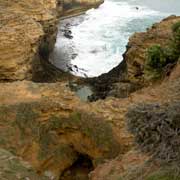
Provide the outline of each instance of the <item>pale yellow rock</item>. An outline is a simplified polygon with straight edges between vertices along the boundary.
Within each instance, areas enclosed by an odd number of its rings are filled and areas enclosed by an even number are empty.
[[[54,36],[57,30],[55,23],[57,20],[57,15],[55,10],[56,6],[56,0],[44,0],[39,1],[33,0],[18,0],[20,1],[12,0],[1,0],[0,3],[0,65],[0,80],[3,81],[9,80],[10,81],[26,79],[31,79],[33,74],[33,64],[39,61],[38,49],[44,36]],[[45,32],[52,24],[54,27],[53,31],[47,35]]]
[[[38,49],[38,45],[44,33],[41,25],[32,19],[27,16],[23,15],[23,16],[17,13],[11,11],[5,10],[1,10],[0,13],[0,20],[1,18],[0,25],[0,79],[3,80],[11,79],[13,80],[20,79],[31,78],[32,61],[34,59]]]

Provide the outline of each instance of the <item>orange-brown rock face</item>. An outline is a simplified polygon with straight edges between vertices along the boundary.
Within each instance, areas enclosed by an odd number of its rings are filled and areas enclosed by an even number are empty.
[[[50,174],[57,178],[63,171],[71,166],[78,158],[79,154],[86,155],[90,158],[94,166],[106,159],[109,159],[127,151],[131,145],[131,136],[126,131],[122,120],[121,113],[124,110],[118,110],[120,106],[117,102],[109,101],[103,105],[103,102],[90,105],[82,102],[71,93],[65,84],[55,83],[57,84],[37,84],[24,81],[25,82],[3,83],[0,88],[0,119],[1,123],[0,140],[0,147],[8,150],[28,161],[36,170],[39,174]]]
[[[38,51],[38,47],[37,44],[39,44],[41,38],[44,34],[43,30],[40,24],[35,22],[32,18],[31,20],[28,16],[23,16],[20,14],[9,11],[4,10],[0,10],[0,17],[2,25],[2,26],[0,30],[0,79],[6,81],[4,80],[9,80],[26,79],[24,78],[30,79],[31,77],[32,72],[32,67],[33,59],[35,60],[36,59],[36,55]]]
[[[127,65],[127,78],[132,82],[141,84],[147,83],[143,76],[144,72],[144,68],[145,62],[147,58],[147,49],[153,45],[158,44],[164,47],[169,43],[172,38],[172,25],[180,21],[180,17],[172,16],[165,19],[159,23],[153,25],[152,28],[148,29],[147,32],[140,33],[136,33],[129,39],[128,48],[125,54],[124,55],[124,60],[126,61]]]
[[[54,0],[27,1],[23,0],[18,1],[0,0],[0,81],[6,81],[25,80],[8,83],[1,83],[0,92],[0,160],[5,167],[10,165],[5,161],[1,161],[1,155],[4,157],[3,153],[7,156],[11,158],[12,154],[16,155],[17,160],[20,167],[24,167],[21,161],[22,159],[27,162],[32,166],[32,174],[27,174],[29,178],[48,179],[58,179],[65,170],[70,168],[77,161],[80,156],[86,156],[92,163],[94,168],[106,160],[118,157],[114,160],[104,165],[98,167],[93,173],[92,178],[100,180],[106,177],[112,178],[111,173],[112,168],[116,171],[112,175],[119,175],[136,164],[142,164],[147,158],[131,151],[123,157],[133,146],[133,136],[126,130],[126,115],[131,105],[135,105],[141,103],[157,103],[162,104],[180,101],[180,65],[177,64],[170,75],[160,84],[155,84],[131,94],[128,98],[121,99],[113,98],[109,98],[91,103],[82,102],[71,92],[66,83],[34,83],[23,79],[31,79],[35,70],[34,66],[39,60],[39,47],[48,44],[48,48],[52,49],[57,29],[55,26],[59,13],[57,9],[58,2]],[[171,17],[156,25],[146,33],[135,34],[130,40],[129,47],[125,55],[129,80],[136,83],[142,83],[143,75],[143,67],[145,59],[146,49],[154,43],[165,45],[170,40],[171,34],[171,25],[175,22],[179,21],[179,17]],[[19,170],[13,171],[13,179],[19,174]],[[84,1],[77,1],[76,3],[84,4]],[[2,173],[2,166],[0,166],[0,178]],[[139,77],[137,73],[142,73]]]
[[[135,169],[135,167],[143,165],[145,161],[149,160],[148,156],[142,155],[142,153],[137,151],[132,150],[127,153],[122,157],[121,156],[116,158],[113,160],[107,162],[102,165],[98,166],[95,170],[96,171],[91,172],[91,180],[117,180],[121,178],[123,174],[123,173],[127,173],[127,171]]]
[[[56,7],[56,0],[49,1],[49,4],[46,4],[42,1],[33,1],[35,0],[27,1],[22,0],[18,1],[12,1],[6,0],[4,1],[0,1],[0,16],[1,22],[0,27],[1,25],[0,32],[0,80],[3,81],[10,80],[8,81],[27,79],[31,79],[34,71],[33,66],[39,59],[38,50],[42,40],[44,36],[48,36],[46,30],[52,26],[54,26],[54,30],[49,33],[49,36],[53,36],[56,31],[55,22],[57,19],[55,11],[53,11]]]
[[[174,101],[180,101],[180,76],[179,65],[177,65],[170,77],[161,84],[143,89],[132,94],[131,97],[124,99],[109,98],[103,101],[98,101],[90,104],[82,102],[70,92],[67,86],[61,83],[49,84],[39,84],[23,81],[24,82],[3,83],[0,88],[0,119],[1,123],[0,140],[0,147],[8,150],[21,157],[35,168],[38,173],[43,174],[49,174],[57,178],[64,170],[69,168],[78,158],[79,154],[87,155],[92,160],[94,167],[105,159],[110,159],[120,154],[120,157],[132,147],[133,136],[126,131],[126,114],[130,106],[141,103],[154,103],[158,102],[159,104],[170,103]]]
[[[10,81],[21,80],[26,79],[31,80],[33,75],[40,68],[40,62],[39,47],[44,48],[42,53],[48,56],[48,54],[53,48],[55,42],[57,30],[57,24],[60,14],[63,15],[63,2],[56,0],[28,0],[30,1],[22,0],[17,1],[15,0],[0,0],[0,65],[0,81]],[[98,5],[103,1],[94,1],[90,3],[93,7]],[[74,1],[72,1],[70,11],[71,7],[75,15],[77,10],[74,6]],[[80,1],[81,8],[87,5]],[[88,6],[85,10],[90,7]]]

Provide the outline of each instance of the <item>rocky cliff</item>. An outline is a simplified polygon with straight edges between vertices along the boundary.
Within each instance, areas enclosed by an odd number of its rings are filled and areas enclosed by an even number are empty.
[[[180,105],[180,64],[177,64],[170,77],[166,78],[161,84],[150,86],[131,94],[130,98],[119,101],[124,108],[125,106],[125,102],[129,99],[128,105],[126,106],[128,114],[127,112],[123,119],[130,124],[131,133],[135,134],[135,140],[136,144],[133,149],[125,154],[124,156],[120,155],[114,159],[98,166],[91,174],[91,180],[127,180],[154,180],[165,179],[170,180],[174,179],[177,180],[180,178],[178,169],[179,165],[179,147],[177,146],[179,137],[179,131],[176,129],[179,128],[178,123],[180,119],[180,113],[179,109]]]
[[[58,179],[60,175],[66,179],[65,172],[72,178],[72,176],[78,177],[80,176],[71,174],[71,170],[79,159],[83,157],[86,163],[90,160],[91,164],[90,170],[96,168],[92,176],[93,179],[104,180],[106,176],[111,180],[113,176],[115,180],[132,167],[135,165],[143,164],[149,157],[145,155],[139,155],[140,152],[136,153],[133,152],[124,156],[122,156],[133,147],[133,136],[126,129],[127,113],[131,107],[135,107],[141,103],[143,108],[147,104],[154,104],[157,108],[157,102],[160,106],[167,104],[179,103],[180,99],[180,65],[177,64],[170,76],[165,79],[162,83],[145,88],[134,93],[129,97],[124,99],[110,98],[92,103],[84,102],[80,101],[69,89],[67,83],[35,83],[28,81],[22,81],[10,83],[2,83],[0,89],[0,118],[1,122],[0,141],[0,147],[7,150],[31,164],[34,171],[42,177],[45,175],[49,178],[53,178]],[[131,115],[134,119],[144,113],[139,111]],[[150,111],[147,110],[142,119],[144,119],[146,114],[150,119]],[[179,117],[177,109],[173,117]],[[107,159],[111,159],[117,156],[119,157],[112,161],[107,161]],[[105,161],[107,162],[103,165],[97,166]]]
[[[103,180],[136,179],[140,178],[146,180],[147,174],[152,180],[154,170],[159,170],[161,165],[152,158],[152,152],[149,147],[155,147],[166,146],[161,151],[157,148],[157,155],[165,154],[172,159],[178,155],[179,150],[176,145],[179,141],[179,129],[174,124],[179,124],[180,82],[179,45],[179,17],[170,17],[155,25],[144,33],[137,33],[131,37],[122,63],[107,74],[89,81],[99,85],[97,89],[103,96],[104,100],[99,100],[92,103],[82,101],[69,89],[69,82],[43,83],[37,83],[30,81],[37,72],[43,73],[41,65],[43,60],[47,59],[49,53],[53,47],[57,29],[56,24],[60,15],[68,16],[86,9],[82,7],[95,7],[103,1],[70,0],[66,1],[44,0],[37,1],[33,0],[26,1],[22,0],[0,0],[0,79],[1,83],[0,92],[0,179],[46,179],[77,180],[89,179],[88,173],[93,170],[90,178],[94,180]],[[162,68],[166,73],[156,82],[147,80],[144,75],[148,59],[152,60],[159,65],[162,59],[161,53],[173,41],[174,52],[176,61],[170,62],[163,56],[163,64]],[[151,58],[147,58],[148,49],[158,44],[152,54]],[[161,127],[165,128],[165,132],[169,132],[169,127],[174,133],[166,138],[166,134],[161,131]],[[141,151],[134,151],[134,139]],[[153,162],[148,169],[145,165],[149,159]],[[158,125],[154,127],[151,122],[155,123],[158,118]],[[156,177],[164,177],[161,172]],[[176,156],[170,154],[172,149]],[[128,123],[131,128],[127,131]],[[77,11],[71,10],[73,6]],[[50,68],[48,62],[46,67]],[[146,152],[144,148],[148,145]],[[149,130],[154,132],[149,134]],[[143,172],[139,174],[133,172]],[[176,25],[172,30],[174,24]]]
[[[35,0],[26,1],[24,0],[17,1],[13,0],[0,0],[0,21],[1,19],[0,28],[0,81],[11,81],[27,79],[32,79],[33,75],[39,71],[42,73],[41,69],[41,65],[42,59],[48,59],[48,55],[51,51],[54,45],[56,39],[57,27],[57,23],[60,16],[64,16],[66,12],[65,7],[67,3],[71,6],[67,9],[73,12],[68,12],[69,16],[76,12],[76,4],[83,9],[84,5],[87,8],[80,10],[82,11],[92,7],[96,7],[102,2],[101,0],[95,1],[78,1],[74,0],[70,1],[44,0],[37,1]]]

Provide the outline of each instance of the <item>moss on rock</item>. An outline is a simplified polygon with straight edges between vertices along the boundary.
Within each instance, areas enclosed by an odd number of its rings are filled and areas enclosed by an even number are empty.
[[[92,114],[89,114],[81,112],[75,112],[70,115],[70,117],[66,119],[57,117],[55,116],[51,117],[51,118],[49,126],[50,129],[71,129],[75,131],[79,131],[80,132],[90,139],[97,147],[98,148],[105,153],[107,158],[116,156],[120,150],[120,147],[118,143],[115,139],[112,130],[111,125],[106,122]]]

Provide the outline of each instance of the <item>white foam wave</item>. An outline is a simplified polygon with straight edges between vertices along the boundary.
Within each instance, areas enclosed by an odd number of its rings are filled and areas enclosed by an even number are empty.
[[[154,11],[142,6],[137,9],[135,5],[130,5],[126,2],[121,2],[108,0],[100,6],[100,8],[87,11],[85,19],[82,23],[77,26],[72,26],[73,40],[75,47],[75,51],[78,55],[73,61],[72,59],[72,64],[77,65],[79,68],[86,69],[86,74],[89,76],[96,76],[108,71],[115,66],[119,64],[122,59],[122,54],[125,50],[125,45],[127,44],[128,38],[131,32],[124,30],[128,23],[134,19],[142,19],[147,17],[156,16],[160,16],[160,12]],[[76,72],[75,75],[83,75],[80,73]],[[136,24],[133,25],[136,26]]]

